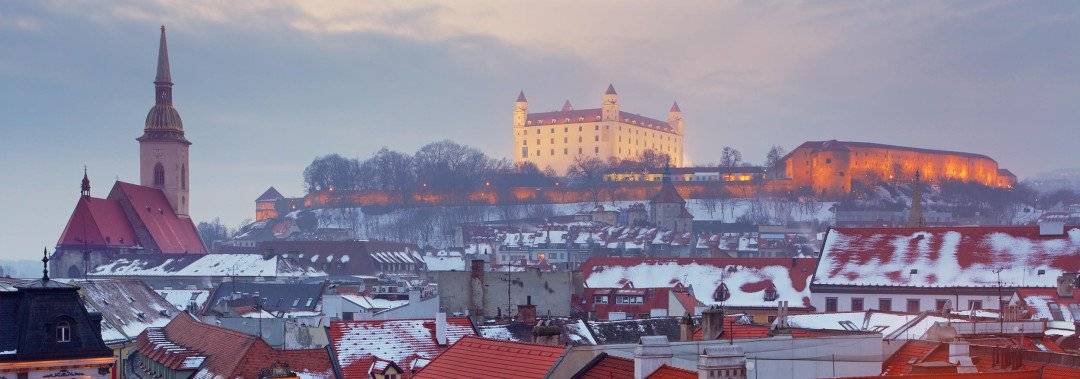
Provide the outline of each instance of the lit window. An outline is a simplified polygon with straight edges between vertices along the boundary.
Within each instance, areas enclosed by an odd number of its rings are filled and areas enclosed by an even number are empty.
[[[56,336],[56,342],[71,342],[71,324],[66,321],[62,321],[55,326]]]

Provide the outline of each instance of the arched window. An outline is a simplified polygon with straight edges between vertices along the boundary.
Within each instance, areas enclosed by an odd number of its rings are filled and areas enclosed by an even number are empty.
[[[181,188],[186,190],[187,188],[187,180],[186,169],[186,165],[182,165],[181,168],[181,175],[180,180]]]
[[[162,164],[160,162],[155,165],[154,170],[154,174],[153,185],[156,187],[164,187],[165,179],[165,171]]]
[[[66,320],[61,320],[56,323],[55,330],[55,334],[56,342],[70,342],[72,335],[72,325],[70,321]]]

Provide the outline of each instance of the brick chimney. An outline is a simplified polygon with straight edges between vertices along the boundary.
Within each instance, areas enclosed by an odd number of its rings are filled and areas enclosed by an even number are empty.
[[[469,291],[467,295],[469,316],[475,321],[481,321],[484,317],[485,292],[484,277],[484,260],[475,259],[471,261],[471,265],[469,281]]]
[[[703,341],[715,340],[719,338],[723,331],[724,317],[724,311],[719,307],[714,305],[702,312],[701,320],[702,338]]]
[[[699,357],[698,364],[698,379],[743,379],[747,378],[745,353],[740,346],[731,344],[720,344],[718,345],[707,346]]]
[[[482,278],[484,274],[485,261],[481,259],[472,259],[470,269],[471,277],[476,278]]]
[[[666,336],[641,336],[640,343],[635,349],[634,356],[634,379],[645,379],[659,368],[665,364],[670,365],[673,356],[673,352],[670,344]]]
[[[694,321],[692,317],[690,312],[686,312],[680,320],[680,341],[691,341],[692,339],[694,328]]]
[[[537,325],[537,314],[536,305],[530,304],[518,305],[518,321],[526,325]]]

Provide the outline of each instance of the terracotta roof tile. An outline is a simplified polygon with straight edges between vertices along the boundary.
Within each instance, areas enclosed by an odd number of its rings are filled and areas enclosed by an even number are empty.
[[[138,244],[132,227],[117,200],[103,199],[88,197],[80,197],[57,244],[70,246],[77,245],[106,246],[131,247]]]
[[[697,372],[671,366],[667,365],[663,365],[647,377],[649,379],[695,379],[699,377]]]
[[[522,378],[543,378],[564,353],[566,349],[562,347],[527,343],[493,340],[470,336],[466,336],[448,348],[412,377],[419,379],[428,378]]]
[[[159,189],[117,181],[110,194],[109,199],[118,199],[122,197],[129,201],[136,215],[148,231],[162,253],[206,253],[206,249],[194,225],[190,219],[180,217],[175,214],[171,205]]]
[[[601,353],[575,376],[578,379],[605,379],[628,378],[633,378],[634,374],[634,367],[633,360],[616,356],[609,355],[606,353]]]

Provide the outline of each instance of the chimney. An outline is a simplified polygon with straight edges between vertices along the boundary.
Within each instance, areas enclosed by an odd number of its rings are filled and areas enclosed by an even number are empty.
[[[537,314],[536,305],[531,304],[531,297],[528,304],[522,305],[518,305],[518,321],[526,325],[537,325]]]
[[[698,379],[743,379],[747,378],[745,353],[740,346],[729,344],[721,344],[719,345],[707,346],[699,357],[698,366]]]
[[[1074,293],[1075,288],[1074,287],[1077,280],[1077,273],[1064,273],[1057,278],[1057,296],[1064,298],[1072,298]]]
[[[1039,232],[1040,236],[1064,236],[1064,221],[1050,220],[1043,220],[1038,222]]]
[[[543,320],[533,327],[533,343],[555,346],[562,346],[562,343],[560,342],[561,330],[558,326],[554,325],[551,320]]]
[[[672,348],[666,336],[641,336],[640,343],[635,349],[634,356],[634,379],[645,379],[663,365],[670,365],[673,355]]]
[[[469,281],[469,291],[467,295],[469,316],[475,321],[483,320],[484,316],[486,290],[484,282],[484,260],[475,259],[471,261],[471,267]]]
[[[951,364],[957,365],[957,373],[975,373],[977,370],[972,361],[970,354],[970,344],[966,341],[953,341],[949,343],[949,352],[948,359]]]
[[[435,338],[437,345],[441,346],[445,346],[448,344],[447,335],[447,316],[445,312],[437,312],[435,316]]]
[[[471,266],[470,270],[472,278],[482,278],[484,274],[485,261],[480,259],[472,259],[471,262]]]
[[[702,341],[718,340],[723,331],[724,317],[724,311],[719,307],[714,305],[702,312],[701,318]]]
[[[694,328],[694,322],[690,312],[686,312],[680,320],[680,341],[691,341],[692,339]]]
[[[408,292],[408,303],[411,304],[415,304],[422,300],[422,293],[420,290],[416,289],[410,289]]]

